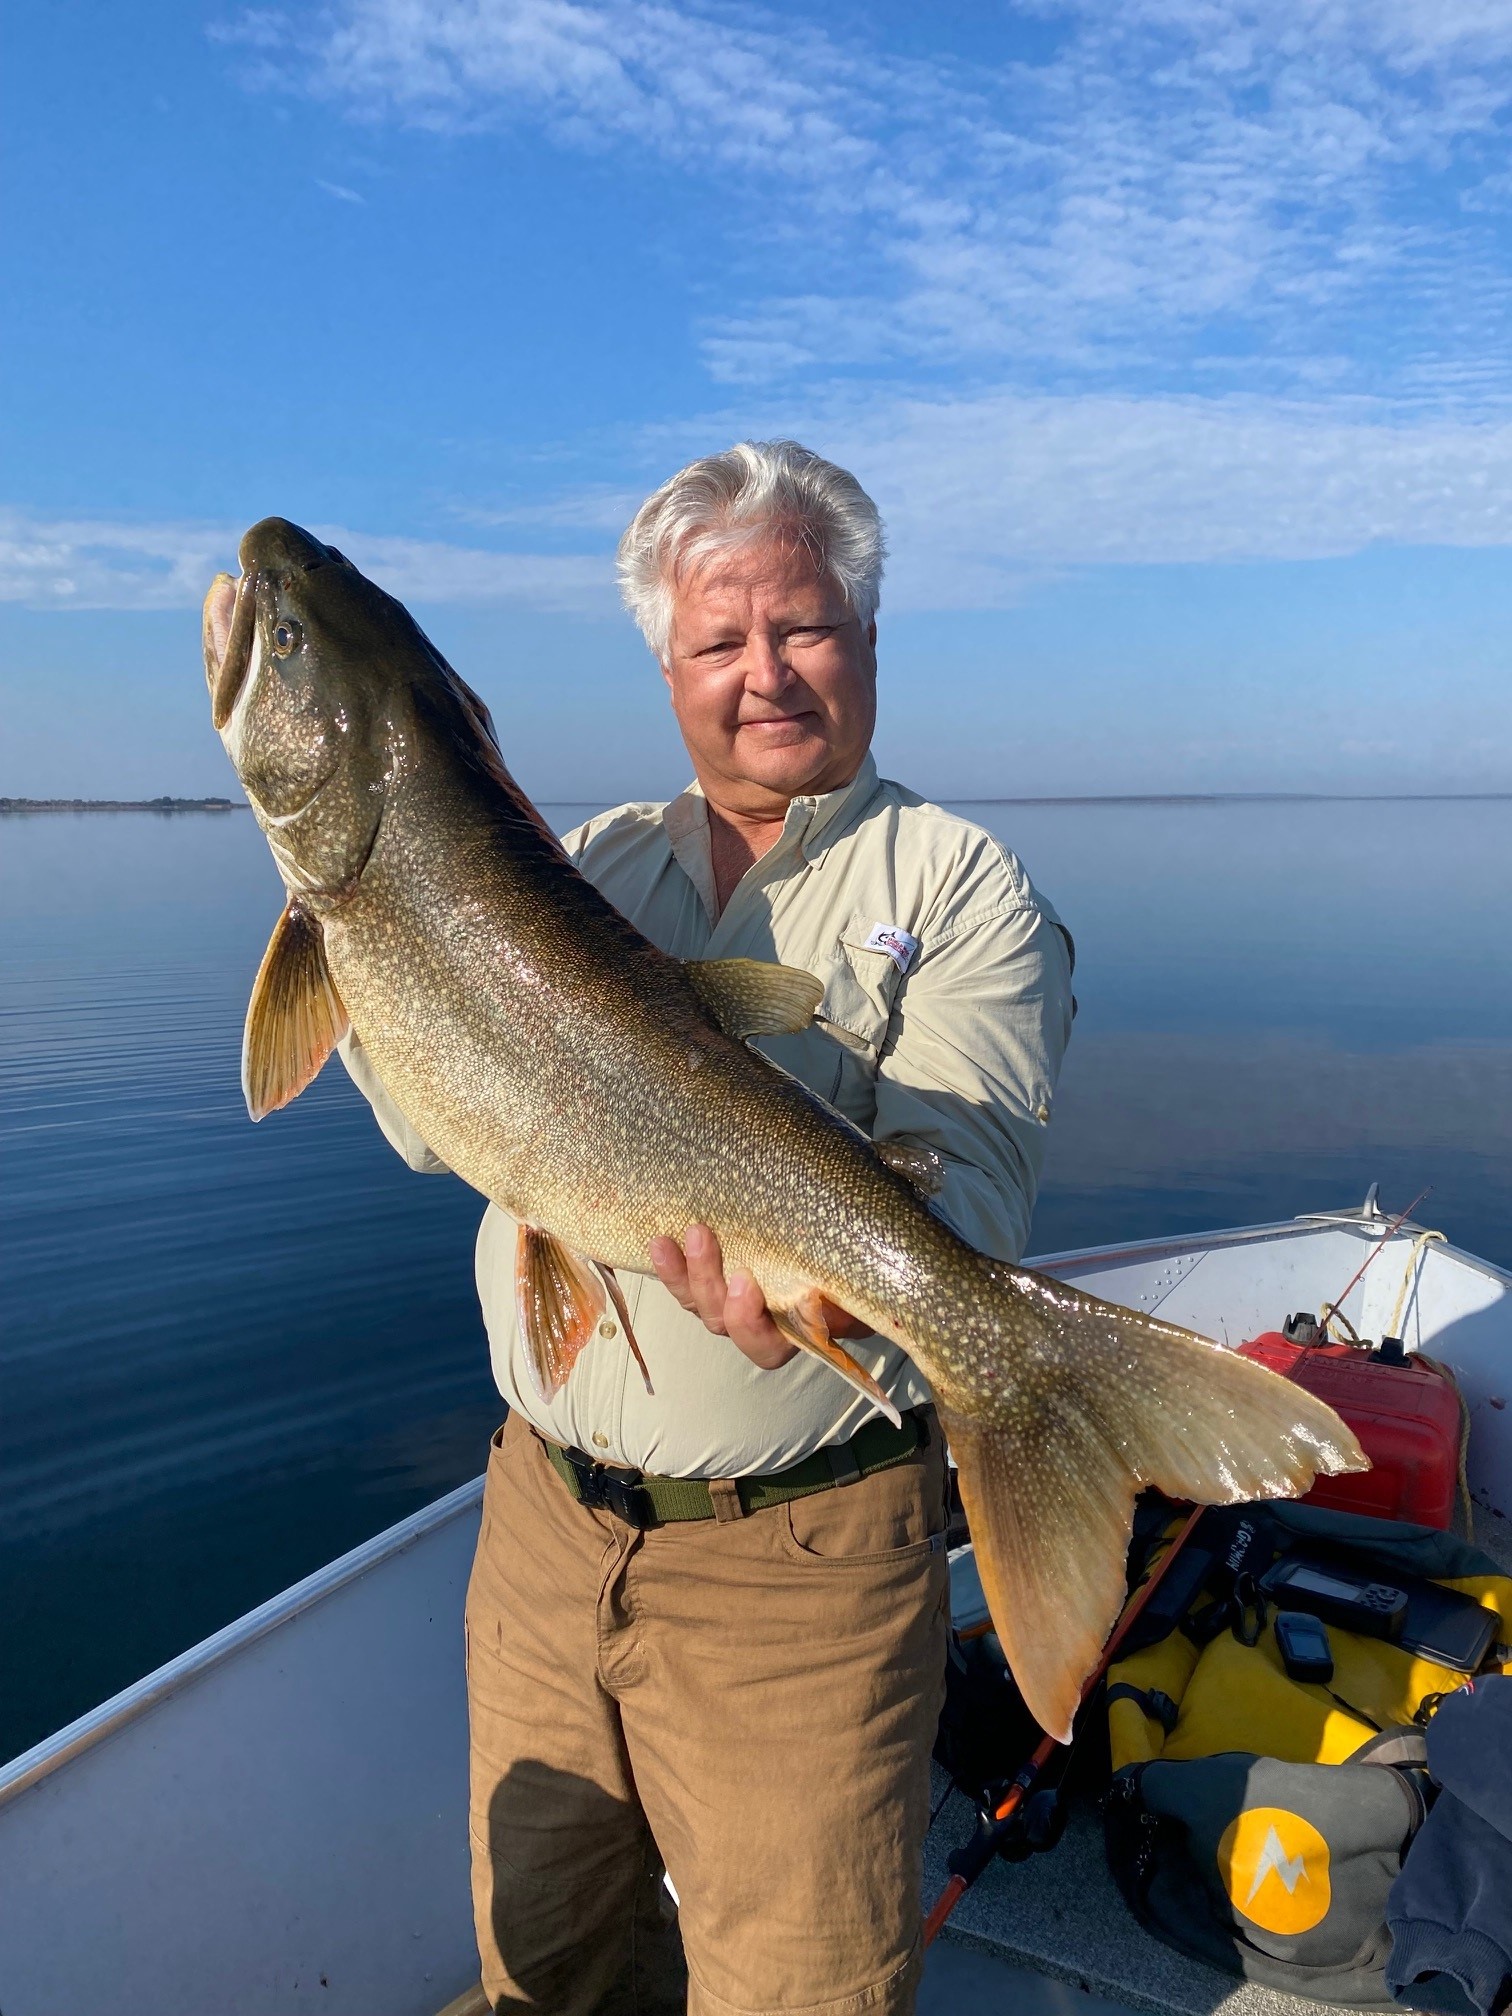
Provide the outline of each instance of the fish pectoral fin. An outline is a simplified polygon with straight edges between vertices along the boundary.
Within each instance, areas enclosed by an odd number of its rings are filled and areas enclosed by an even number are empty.
[[[996,1407],[979,1411],[935,1386],[935,1397],[959,1478],[961,1494],[993,1623],[1025,1702],[1046,1734],[1067,1742],[1083,1688],[1124,1603],[1126,1555],[1136,1494],[1151,1484],[1173,1499],[1214,1505],[1302,1495],[1318,1475],[1368,1467],[1353,1433],[1316,1396],[1193,1333],[1013,1269],[1008,1291],[1024,1304],[1013,1325],[1040,1333]]]
[[[740,1040],[754,1035],[799,1032],[810,1024],[823,992],[821,983],[807,971],[747,958],[683,961],[683,970],[708,1011],[726,1033]]]
[[[874,1143],[876,1153],[885,1165],[904,1178],[919,1195],[927,1198],[937,1195],[944,1185],[945,1160],[933,1149],[899,1139]]]
[[[329,972],[320,921],[298,901],[290,901],[275,928],[254,982],[244,1027],[241,1083],[250,1116],[255,1122],[292,1101],[313,1081],[349,1026],[348,1014]]]
[[[790,1342],[824,1361],[896,1426],[902,1425],[899,1410],[875,1379],[843,1346],[832,1338],[823,1314],[823,1296],[816,1287],[807,1291],[796,1304],[785,1310],[771,1309],[770,1314],[775,1325]]]
[[[572,1251],[547,1231],[521,1224],[518,1231],[516,1258],[516,1305],[521,1335],[534,1382],[543,1400],[550,1402],[562,1388],[583,1348],[592,1339],[606,1306],[606,1290],[597,1264]]]

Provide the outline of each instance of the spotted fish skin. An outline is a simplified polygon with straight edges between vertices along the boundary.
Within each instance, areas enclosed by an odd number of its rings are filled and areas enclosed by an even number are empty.
[[[719,1024],[696,971],[656,950],[578,873],[506,770],[486,711],[398,604],[312,535],[274,518],[242,540],[242,578],[218,577],[205,604],[206,665],[215,719],[291,893],[249,1012],[249,1057],[268,1058],[269,1083],[248,1090],[255,1115],[297,1093],[319,1067],[322,1033],[347,1018],[400,1112],[453,1170],[546,1242],[603,1269],[651,1272],[650,1241],[700,1221],[715,1229],[730,1269],[747,1268],[794,1339],[845,1366],[814,1317],[821,1295],[901,1345],[930,1384],[956,1460],[993,1620],[1030,1707],[1047,1730],[1062,1736],[1123,1596],[1123,1559],[1136,1491],[1148,1484],[1205,1503],[1301,1492],[1322,1472],[1363,1466],[1355,1438],[1322,1402],[1212,1343],[980,1254],[960,1240],[849,1122]]]

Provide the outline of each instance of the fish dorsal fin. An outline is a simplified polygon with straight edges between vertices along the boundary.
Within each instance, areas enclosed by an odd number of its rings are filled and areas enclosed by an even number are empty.
[[[944,1159],[934,1149],[900,1140],[890,1140],[874,1144],[878,1156],[885,1165],[904,1178],[924,1198],[936,1196],[943,1187],[945,1168]]]
[[[551,1402],[564,1385],[580,1353],[591,1340],[606,1307],[605,1285],[595,1264],[571,1250],[547,1231],[522,1224],[519,1228],[516,1255],[516,1304],[520,1331],[532,1377],[543,1400]]]
[[[289,1103],[312,1082],[350,1025],[348,1014],[329,972],[320,921],[298,901],[290,901],[275,928],[255,979],[245,1022],[242,1061],[242,1087],[251,1118],[256,1121]]]
[[[740,1040],[759,1034],[794,1033],[807,1027],[823,993],[821,983],[806,971],[748,958],[683,961],[683,969],[707,1010],[726,1033]]]

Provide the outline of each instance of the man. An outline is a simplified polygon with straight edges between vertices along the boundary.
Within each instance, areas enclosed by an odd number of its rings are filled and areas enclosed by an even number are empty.
[[[830,1325],[905,1414],[900,1432],[819,1360],[794,1353],[748,1275],[725,1275],[715,1234],[697,1225],[653,1248],[658,1277],[623,1282],[649,1392],[609,1318],[550,1404],[534,1389],[517,1336],[513,1223],[491,1206],[480,1229],[476,1268],[497,1379],[512,1412],[492,1451],[467,1615],[475,1911],[489,2003],[560,2013],[668,2008],[682,1999],[681,1961],[662,1908],[662,1866],[677,1893],[689,2008],[719,2016],[760,2010],[843,2016],[911,2010],[919,1974],[919,1862],[948,1619],[945,1456],[922,1379],[899,1350],[836,1309]],[[756,957],[810,970],[825,986],[813,1028],[760,1046],[921,1174],[941,1215],[978,1248],[1012,1261],[1023,1251],[1071,1009],[1069,941],[1014,859],[987,834],[879,778],[869,753],[876,708],[875,618],[884,550],[878,512],[852,476],[792,443],[746,444],[688,466],[646,501],[620,543],[621,588],[662,670],[697,781],[671,804],[621,806],[567,836],[570,857],[649,938],[677,957]],[[417,1168],[435,1167],[350,1038],[342,1053],[389,1137]]]

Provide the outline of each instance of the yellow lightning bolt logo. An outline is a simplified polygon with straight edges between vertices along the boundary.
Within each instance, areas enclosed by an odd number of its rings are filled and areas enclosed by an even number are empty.
[[[1328,1846],[1322,1835],[1304,1818],[1285,1809],[1264,1807],[1242,1812],[1225,1830],[1216,1853],[1219,1871],[1230,1899],[1238,1912],[1257,1927],[1284,1936],[1310,1931],[1326,1916],[1331,1899]]]

